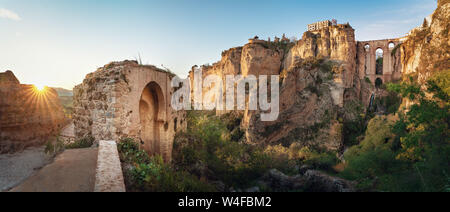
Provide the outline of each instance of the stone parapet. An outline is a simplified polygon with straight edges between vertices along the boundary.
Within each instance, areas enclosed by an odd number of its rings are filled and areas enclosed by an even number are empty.
[[[100,141],[99,144],[98,156],[96,174],[95,187],[94,192],[126,192],[122,170],[116,142],[114,141]]]

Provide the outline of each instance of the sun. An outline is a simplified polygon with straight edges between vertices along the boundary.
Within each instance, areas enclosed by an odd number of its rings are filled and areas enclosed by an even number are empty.
[[[47,88],[48,87],[42,84],[35,84],[34,86],[34,90],[38,93],[44,93],[46,90]]]

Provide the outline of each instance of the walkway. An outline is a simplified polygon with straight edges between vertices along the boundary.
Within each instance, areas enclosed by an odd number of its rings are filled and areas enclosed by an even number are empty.
[[[14,192],[90,192],[94,191],[98,148],[89,148],[87,149],[81,149],[67,150],[56,157],[54,162],[41,169],[34,175],[29,178],[21,185],[11,190]]]
[[[43,167],[52,161],[50,157],[46,155],[44,151],[44,147],[30,147],[23,151],[18,153],[10,154],[6,154],[0,155],[0,191],[5,191],[10,189],[18,185],[32,175],[37,170]]]

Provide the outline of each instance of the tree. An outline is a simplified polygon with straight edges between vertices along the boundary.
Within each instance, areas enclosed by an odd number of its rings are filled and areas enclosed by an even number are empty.
[[[394,132],[397,136],[401,144],[401,152],[397,158],[414,161],[424,161],[437,154],[444,156],[448,160],[448,153],[450,145],[449,133],[450,115],[449,95],[448,91],[450,86],[448,80],[443,82],[442,78],[448,77],[448,70],[437,74],[430,80],[426,83],[426,89],[421,89],[421,86],[412,79],[408,82],[395,85],[393,84],[388,85],[388,89],[399,93],[405,98],[415,103],[408,109],[406,113],[400,113],[400,120],[394,125]]]
[[[424,21],[422,25],[422,28],[427,28],[428,26],[428,22],[426,18],[424,18]]]

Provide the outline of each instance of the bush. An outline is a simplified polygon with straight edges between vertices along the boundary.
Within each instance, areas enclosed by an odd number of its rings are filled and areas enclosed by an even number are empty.
[[[351,148],[344,154],[347,162],[347,167],[341,175],[346,178],[352,180],[358,180],[360,188],[364,190],[389,191],[445,191],[448,184],[448,174],[450,170],[450,143],[448,138],[449,114],[449,98],[448,91],[450,86],[447,80],[440,77],[446,72],[441,72],[430,78],[426,85],[426,90],[411,77],[409,81],[398,84],[388,84],[389,90],[400,94],[403,98],[407,98],[411,104],[408,110],[399,112],[398,117],[391,116],[374,118],[369,123],[365,138],[360,145]]]
[[[119,156],[121,161],[127,163],[137,163],[139,164],[144,163],[148,163],[150,162],[150,158],[148,155],[145,151],[140,149],[139,144],[135,142],[132,138],[122,138],[118,144],[118,148]]]
[[[51,155],[55,155],[59,153],[64,151],[64,143],[59,137],[55,137],[57,138],[53,141],[47,141],[47,143],[45,145],[45,153]]]
[[[179,171],[175,169],[169,164],[165,164],[161,156],[150,157],[144,150],[140,150],[138,143],[134,142],[134,140],[130,138],[122,138],[118,146],[119,155],[122,162],[131,165],[132,169],[124,169],[124,174],[127,187],[127,190],[132,191],[157,192],[210,192],[215,191],[215,188],[204,181],[199,180],[198,178],[184,171]]]
[[[214,187],[206,183],[201,181],[197,178],[184,171],[176,171],[168,164],[164,163],[161,156],[155,156],[150,159],[149,163],[145,163],[137,164],[131,171],[131,176],[133,180],[135,188],[141,191],[162,192],[209,192],[216,191]]]
[[[93,144],[95,140],[94,138],[90,136],[87,136],[85,137],[74,142],[75,143],[68,144],[64,147],[67,149],[73,149],[88,148],[92,147]]]
[[[346,158],[347,166],[340,176],[350,180],[355,180],[359,183],[358,186],[362,191],[401,191],[409,181],[407,177],[416,177],[413,175],[407,174],[409,169],[407,163],[397,160],[396,159],[396,154],[388,148],[380,147],[369,151],[361,152],[360,154],[348,156]]]
[[[264,148],[247,144],[242,141],[243,132],[239,132],[236,136],[235,131],[239,129],[241,116],[227,115],[221,117],[217,117],[213,114],[202,114],[197,112],[188,114],[188,132],[178,134],[174,143],[173,157],[177,170],[186,171],[196,175],[201,178],[221,181],[231,187],[243,188],[253,186],[259,178],[263,176],[267,171],[274,168],[287,173],[292,172],[295,163],[289,162],[287,157],[283,157],[277,154],[274,149],[266,151]]]

